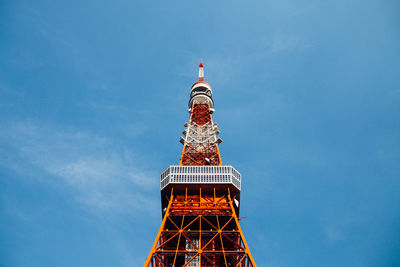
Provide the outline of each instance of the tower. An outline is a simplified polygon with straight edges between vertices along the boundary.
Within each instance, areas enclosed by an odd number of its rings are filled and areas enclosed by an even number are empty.
[[[222,164],[218,146],[223,141],[216,137],[219,133],[218,126],[212,119],[214,108],[211,85],[204,81],[204,66],[200,60],[198,81],[192,84],[189,103],[190,120],[186,124],[180,141],[183,145],[182,154],[178,165],[169,166],[160,176],[161,182],[162,222],[144,267],[167,267],[196,266],[209,267],[232,266],[243,267],[256,266],[239,224],[239,216],[241,181],[241,174],[232,166]]]

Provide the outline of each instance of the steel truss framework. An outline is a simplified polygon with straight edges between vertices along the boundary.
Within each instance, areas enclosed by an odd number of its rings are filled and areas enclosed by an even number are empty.
[[[165,212],[159,231],[149,255],[144,266],[149,267],[196,266],[210,267],[221,266],[232,266],[243,267],[256,266],[250,252],[240,227],[239,223],[239,219],[236,214],[234,203],[231,197],[229,188],[225,194],[217,194],[214,187],[214,195],[202,195],[200,190],[198,194],[194,194],[188,195],[186,189],[186,194],[182,195],[178,194],[174,195],[172,190],[169,200],[169,203]]]
[[[180,165],[222,165],[218,145],[218,143],[222,141],[215,136],[219,134],[219,131],[216,124],[212,122],[211,110],[209,104],[196,104],[194,103],[191,110],[190,122],[187,124],[187,128],[183,132],[186,136],[184,140],[184,146],[180,162]]]

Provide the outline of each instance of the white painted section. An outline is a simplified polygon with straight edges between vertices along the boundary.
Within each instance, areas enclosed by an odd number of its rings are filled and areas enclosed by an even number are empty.
[[[188,144],[196,149],[201,152],[205,148],[217,143],[217,136],[220,132],[216,123],[209,122],[203,125],[198,125],[194,122],[189,122],[186,129],[184,129],[185,135],[184,144]]]
[[[203,93],[198,95],[197,95],[193,97],[192,96],[191,103],[202,104],[210,104],[210,106],[213,106],[213,102],[211,98],[209,96],[205,95]]]
[[[203,67],[200,67],[199,70],[199,78],[204,78],[204,71]]]
[[[232,166],[184,166],[174,165],[169,167],[160,175],[161,185],[160,183],[161,190],[165,188],[169,183],[178,184],[233,184],[239,191],[241,188],[241,174]]]

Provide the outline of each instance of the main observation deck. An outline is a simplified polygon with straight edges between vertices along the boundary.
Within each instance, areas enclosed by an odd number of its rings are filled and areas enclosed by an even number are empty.
[[[187,185],[194,184],[232,184],[237,190],[241,191],[241,174],[232,166],[183,166],[173,165],[168,167],[165,171],[161,173],[160,178],[160,186],[162,190],[171,184],[183,184]]]
[[[238,215],[239,213],[239,206],[241,186],[241,174],[232,166],[227,165],[223,166],[206,166],[202,165],[198,166],[188,165],[172,165],[160,174],[160,184],[163,214],[168,203],[168,199],[173,188],[174,194],[198,194],[200,189],[203,194],[215,195],[216,194],[226,194],[228,189],[234,195],[237,202],[235,207]]]

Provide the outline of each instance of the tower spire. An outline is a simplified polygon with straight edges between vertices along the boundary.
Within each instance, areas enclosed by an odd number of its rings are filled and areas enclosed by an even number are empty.
[[[199,74],[198,81],[204,81],[204,66],[202,62],[202,59],[200,59],[199,70]]]

